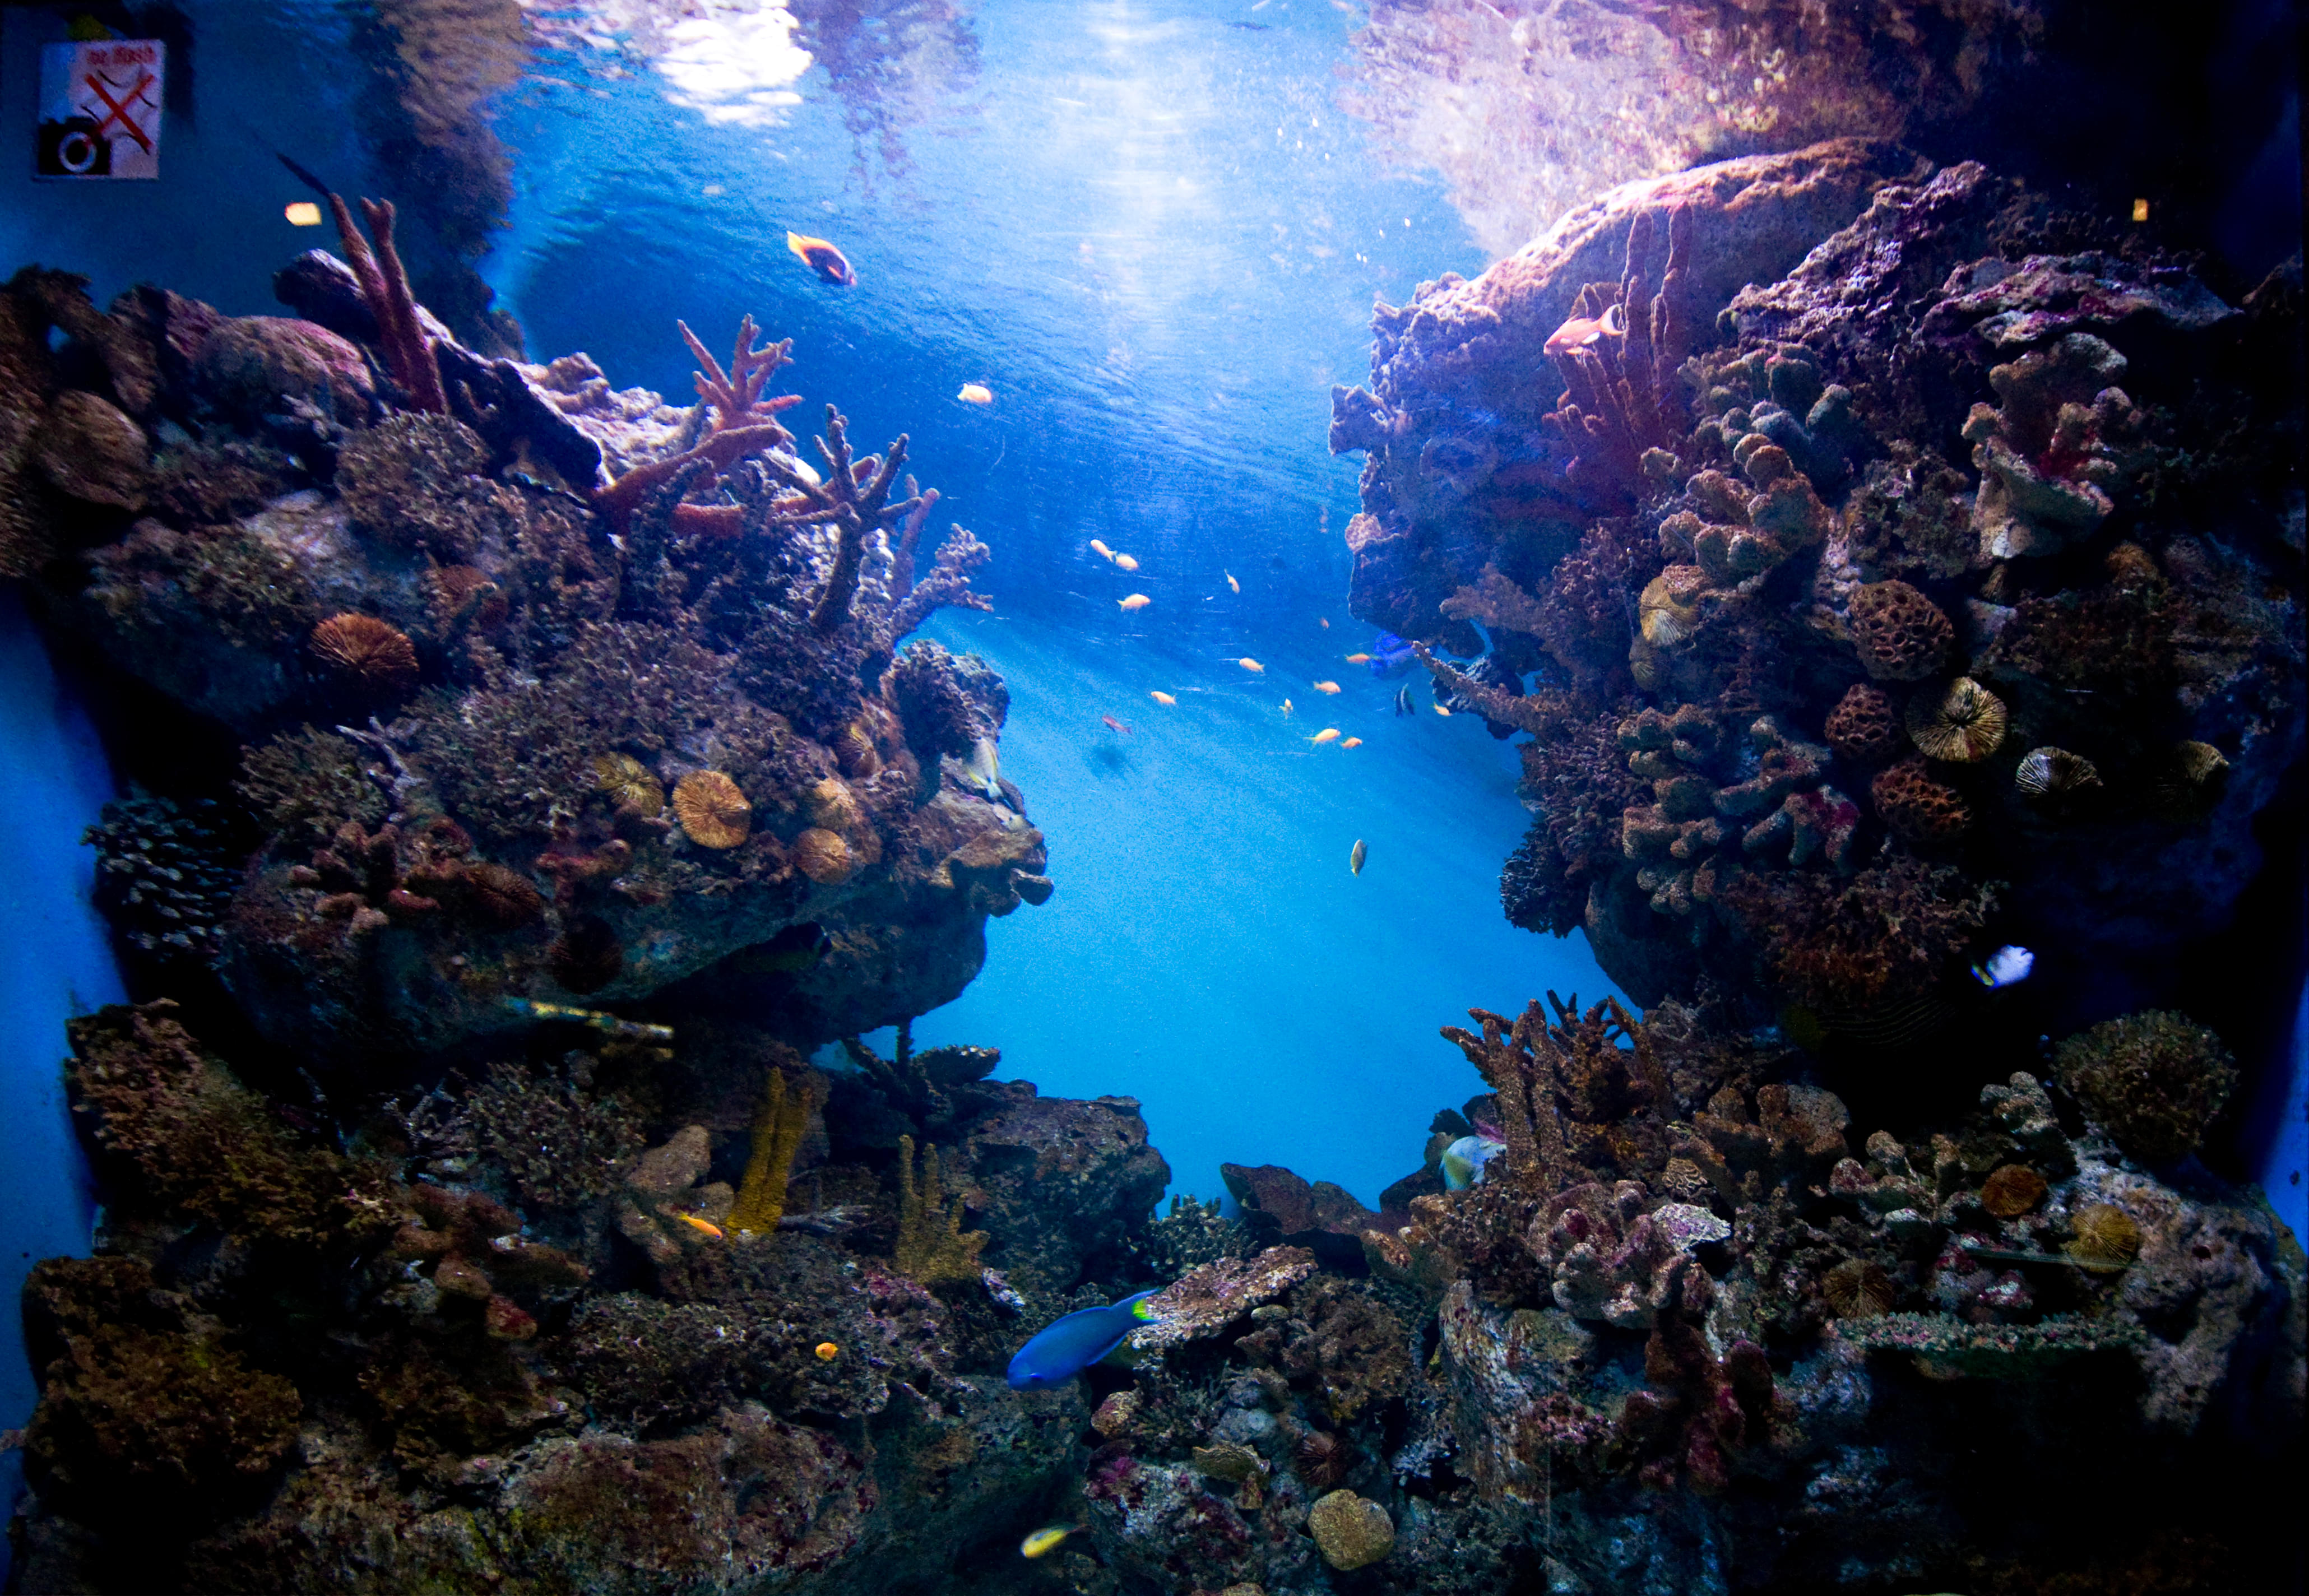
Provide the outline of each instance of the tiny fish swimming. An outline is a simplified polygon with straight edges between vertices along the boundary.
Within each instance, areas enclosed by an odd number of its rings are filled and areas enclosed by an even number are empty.
[[[1352,847],[1349,859],[1351,874],[1359,876],[1362,873],[1368,856],[1367,843],[1362,840],[1358,838]]]
[[[1139,562],[1133,556],[1128,554],[1117,553],[1112,556],[1112,561],[1117,567],[1127,572],[1137,572],[1139,568]]]
[[[1972,966],[1971,974],[1986,988],[1996,989],[2013,985],[2027,979],[2033,970],[2035,954],[2025,947],[2009,945],[2000,948],[1986,960]]]
[[[982,406],[990,404],[994,394],[987,385],[975,382],[965,382],[956,395],[958,401]]]
[[[1149,597],[1142,593],[1133,593],[1117,601],[1120,608],[1127,612],[1134,612],[1148,606],[1152,601]]]
[[[1173,694],[1159,690],[1151,690],[1149,695],[1153,701],[1166,707],[1175,706],[1177,700]]]

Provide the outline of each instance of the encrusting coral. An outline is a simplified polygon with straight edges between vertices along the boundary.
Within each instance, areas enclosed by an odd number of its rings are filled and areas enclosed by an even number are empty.
[[[2208,1126],[2222,1110],[2238,1078],[2236,1064],[2216,1033],[2174,1011],[2147,1011],[2103,1022],[2062,1044],[2054,1062],[2058,1079],[2080,1101],[2089,1119],[2105,1130],[2125,1153],[2154,1164],[2172,1163],[2196,1150]]]

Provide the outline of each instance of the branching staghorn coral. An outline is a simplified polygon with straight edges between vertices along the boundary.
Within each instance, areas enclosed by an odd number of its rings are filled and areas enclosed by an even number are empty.
[[[1414,654],[1440,686],[1472,705],[1482,717],[1543,738],[1553,736],[1578,712],[1578,701],[1569,693],[1544,687],[1532,694],[1518,694],[1485,684],[1434,655],[1423,643],[1413,644]]]
[[[1689,333],[1673,310],[1690,265],[1691,216],[1690,206],[1679,205],[1667,215],[1665,262],[1655,261],[1656,219],[1652,211],[1639,211],[1630,223],[1622,281],[1586,285],[1574,303],[1571,318],[1548,341],[1547,352],[1560,363],[1567,390],[1545,422],[1579,452],[1565,473],[1580,500],[1599,508],[1623,507],[1641,494],[1653,462],[1646,458],[1684,430],[1676,410],[1681,392],[1676,376]]]
[[[1578,1164],[1649,1162],[1639,1139],[1617,1122],[1639,1113],[1663,1120],[1673,1112],[1673,1088],[1643,1025],[1611,997],[1580,1013],[1575,996],[1567,1002],[1551,991],[1546,996],[1557,1016],[1552,1023],[1536,999],[1515,1020],[1477,1008],[1468,1012],[1483,1027],[1481,1036],[1459,1027],[1443,1027],[1441,1036],[1457,1045],[1497,1095],[1507,1171],[1552,1192],[1561,1186]]]
[[[783,1214],[787,1184],[796,1152],[825,1096],[825,1082],[814,1074],[806,1073],[791,1092],[783,1070],[769,1070],[766,1094],[753,1125],[751,1153],[728,1221],[731,1229],[746,1233],[761,1233],[776,1229]]]
[[[346,255],[377,324],[378,339],[388,369],[419,410],[446,415],[449,408],[437,358],[421,325],[409,280],[393,238],[396,211],[392,203],[361,200],[362,211],[376,240],[373,254],[341,197],[332,191],[326,194]]]
[[[704,370],[693,374],[699,399],[714,411],[712,431],[718,433],[732,430],[757,417],[765,420],[800,401],[800,395],[787,394],[762,400],[760,392],[770,376],[791,361],[791,338],[760,349],[754,347],[758,330],[749,314],[742,319],[727,373],[686,324],[678,319],[677,327]]]
[[[990,1237],[984,1232],[962,1231],[964,1200],[957,1195],[947,1207],[941,1186],[938,1151],[934,1145],[923,1149],[920,1186],[915,1178],[913,1137],[901,1136],[898,1177],[900,1202],[899,1229],[892,1259],[901,1272],[921,1284],[977,1278],[981,1270],[976,1258]]]

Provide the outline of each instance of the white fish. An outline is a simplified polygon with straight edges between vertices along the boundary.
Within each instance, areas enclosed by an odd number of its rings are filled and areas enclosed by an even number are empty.
[[[2028,977],[2032,971],[2035,956],[2031,951],[2020,946],[2009,945],[2000,948],[1985,961],[1972,967],[1972,973],[1985,987],[1994,989],[2014,985]]]
[[[965,771],[970,786],[991,799],[999,800],[1002,798],[996,744],[991,738],[981,737],[974,740]]]

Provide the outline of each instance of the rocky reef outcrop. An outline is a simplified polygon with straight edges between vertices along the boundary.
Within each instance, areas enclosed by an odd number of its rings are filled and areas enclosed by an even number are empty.
[[[1933,170],[1888,144],[1844,140],[1619,188],[1472,281],[1448,277],[1375,314],[1371,387],[1335,392],[1332,448],[1363,452],[1362,512],[1349,527],[1357,616],[1426,644],[1438,681],[1499,728],[1526,730],[1525,797],[1536,819],[1501,880],[1509,919],[1560,934],[1580,926],[1615,982],[1647,1005],[1708,979],[1817,1044],[1922,1040],[1963,1021],[1979,993],[1964,967],[2004,940],[2038,950],[2037,989],[2086,1011],[2130,988],[2153,999],[2180,948],[2225,927],[2261,858],[2254,829],[2303,757],[2302,531],[2299,265],[2227,302],[2191,264],[2106,223],[2069,214],[1972,162]]]
[[[386,272],[391,216],[378,207],[379,252],[353,271],[316,251],[281,273],[279,289],[304,315],[233,317],[159,289],[135,289],[99,313],[66,275],[28,269],[0,293],[18,364],[4,401],[25,438],[0,564],[30,575],[58,636],[139,693],[149,736],[207,780],[155,800],[222,807],[203,822],[238,876],[228,902],[153,902],[139,935],[201,952],[269,1041],[310,1051],[331,1069],[437,1055],[527,1024],[528,1005],[641,1001],[691,977],[788,1015],[787,1039],[805,1046],[909,1017],[952,998],[983,961],[982,921],[1049,894],[1042,840],[994,763],[1007,696],[992,671],[905,636],[939,605],[983,606],[968,582],[989,551],[962,528],[925,541],[938,496],[904,475],[905,439],[860,457],[829,405],[809,464],[776,417],[799,400],[765,392],[792,351],[743,327],[727,368],[692,335],[699,402],[678,409],[644,390],[618,391],[581,354],[540,367],[483,359],[456,345]],[[107,851],[108,880],[146,867],[126,844]]]

